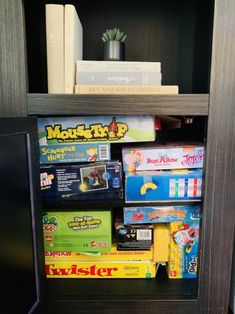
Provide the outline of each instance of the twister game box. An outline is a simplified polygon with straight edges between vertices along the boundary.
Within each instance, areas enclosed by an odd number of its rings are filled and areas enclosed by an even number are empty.
[[[166,206],[134,207],[123,207],[123,218],[124,224],[140,224],[147,223],[145,224],[154,223],[167,223],[181,221],[192,220],[197,217],[201,207],[199,204],[193,204],[189,205],[176,205]]]
[[[81,200],[109,199],[121,199],[123,190],[122,185],[122,167],[120,162],[114,162],[100,163],[93,163],[82,165],[65,165],[61,166],[57,165],[45,166],[41,166],[40,169],[41,189],[43,201],[47,202],[54,201]]]
[[[198,271],[198,251],[199,241],[200,219],[200,212],[196,211],[195,210],[194,214],[189,216],[185,221],[181,222],[172,222],[168,224],[170,237],[169,254],[169,258],[167,266],[168,277],[172,279],[181,278],[196,278]]]
[[[111,211],[107,210],[103,211],[88,211],[66,212],[44,212],[43,217],[43,225],[44,243],[45,251],[63,251],[68,250],[72,252],[106,252],[111,250],[112,241],[111,236]]]
[[[126,279],[135,278],[141,278],[150,279],[155,277],[156,273],[156,264],[150,260],[144,261],[104,261],[94,262],[88,261],[50,262],[46,262],[45,268],[47,278],[77,278],[92,279],[96,278],[103,279],[128,278]]]
[[[189,200],[200,201],[202,193],[202,169],[186,169],[182,170],[146,171],[141,171],[133,173],[125,173],[125,199],[127,203],[136,202],[168,201],[184,201]]]

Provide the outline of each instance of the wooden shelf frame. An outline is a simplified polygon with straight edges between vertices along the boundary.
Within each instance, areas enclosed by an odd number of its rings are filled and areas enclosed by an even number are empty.
[[[63,95],[41,94],[27,94],[28,106],[28,114],[31,115],[107,115],[107,108],[109,108],[109,114],[122,115],[183,115],[208,116],[208,110],[209,94],[189,94],[167,95]]]
[[[235,182],[234,178],[235,168],[235,126],[234,122],[235,112],[235,98],[234,85],[235,61],[234,57],[235,45],[235,0],[214,0],[212,63],[210,76],[209,103],[206,99],[206,110],[204,114],[208,116],[207,146],[205,180],[205,187],[200,254],[200,270],[198,294],[198,298],[187,300],[161,299],[143,300],[140,296],[139,300],[112,300],[108,298],[100,300],[82,300],[75,296],[67,300],[58,294],[57,298],[47,298],[48,307],[41,310],[43,314],[52,312],[61,313],[100,313],[104,314],[117,313],[129,314],[134,313],[155,313],[178,314],[189,313],[194,314],[202,313],[219,314],[228,312],[228,306],[233,246],[234,246],[234,226]],[[197,102],[193,107],[189,97],[182,110],[174,104],[185,95],[169,96],[145,96],[145,101],[132,102],[128,100],[129,96],[124,96],[120,106],[121,97],[87,96],[71,96],[61,95],[57,97],[53,95],[27,94],[26,55],[24,13],[24,1],[14,0],[2,1],[0,5],[1,46],[1,72],[4,76],[1,82],[0,100],[1,98],[0,112],[1,116],[16,116],[59,114],[128,114],[128,112],[135,114],[150,113],[168,115],[176,115],[190,113],[201,114]],[[70,283],[65,281],[65,290],[70,291]],[[192,106],[193,110],[185,111]],[[166,103],[162,105],[165,98]],[[138,99],[137,95],[133,99]],[[103,106],[102,101],[106,101]],[[155,100],[159,98],[159,102]]]

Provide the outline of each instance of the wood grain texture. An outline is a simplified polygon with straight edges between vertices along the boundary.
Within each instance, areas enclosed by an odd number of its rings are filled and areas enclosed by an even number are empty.
[[[112,300],[101,301],[87,300],[83,301],[73,300],[58,300],[54,299],[45,304],[40,313],[43,314],[49,314],[53,313],[60,314],[70,314],[74,313],[85,314],[94,314],[92,313],[101,314],[167,314],[184,314],[182,313],[198,314],[198,306],[196,301],[165,301],[160,302],[156,301],[144,301],[136,300],[132,302],[130,301],[124,301],[120,300],[116,301]]]
[[[234,124],[235,110],[235,92],[234,88],[235,58],[234,54],[235,48],[235,0],[215,0],[214,29],[210,97],[206,94],[191,95],[185,94],[175,96],[95,96],[27,94],[29,115],[56,115],[121,114],[126,115],[139,114],[172,115],[208,115],[208,100],[209,102],[209,118],[207,140],[207,152],[205,170],[205,188],[200,261],[199,296],[198,300],[181,301],[164,297],[160,299],[144,300],[144,295],[148,295],[148,290],[143,288],[143,294],[138,300],[126,301],[117,301],[110,299],[100,301],[94,300],[80,300],[75,296],[66,300],[64,296],[58,295],[50,298],[42,313],[78,313],[162,313],[166,314],[201,313],[220,314],[227,313],[229,292],[234,226],[235,182],[234,178],[235,170],[235,128]],[[25,55],[22,6],[21,1],[8,0],[0,3],[1,48],[0,73],[4,75],[1,81],[1,101],[0,114],[20,116],[27,113],[25,106],[26,88]],[[155,56],[148,46],[149,42],[144,46],[142,53],[150,60]],[[65,286],[65,294],[71,292],[71,285],[66,281]],[[92,40],[97,37],[95,32]],[[149,10],[146,15],[146,20],[149,15]],[[174,79],[169,73],[169,79]],[[174,14],[173,8],[170,15]]]
[[[46,280],[47,294],[49,299],[58,299],[58,295],[61,299],[74,300],[91,300],[98,301],[102,300],[106,301],[110,300],[129,301],[136,301],[141,300],[145,301],[174,300],[188,300],[186,301],[192,300],[194,303],[197,298],[198,279],[187,279],[179,280],[181,279],[169,280],[168,278],[166,270],[164,266],[159,266],[156,278],[150,280],[128,279],[111,279],[99,280],[90,278],[89,280],[85,279],[80,279],[76,280],[67,278],[66,280],[57,280],[54,278],[47,278]]]
[[[27,116],[26,90],[26,85],[27,78],[26,71],[26,55],[24,29],[24,21],[22,1],[9,0],[0,2],[0,25],[1,33],[0,50],[1,54],[0,63],[0,72],[2,76],[0,86],[0,116]]]
[[[206,116],[208,113],[208,94],[190,94],[168,95],[137,95],[133,96],[119,95],[60,95],[36,94],[28,94],[28,111],[29,115],[105,115],[109,114],[122,115],[184,115],[197,115]]]
[[[200,283],[199,287],[201,310],[202,313],[207,312],[215,314],[227,313],[228,309],[229,294],[234,231],[234,225],[235,217],[234,213],[235,195],[235,126],[234,122],[235,116],[235,19],[235,0],[216,0],[215,5],[214,24],[213,45],[209,111],[206,166],[205,173],[205,189],[203,223],[203,229],[201,262]]]

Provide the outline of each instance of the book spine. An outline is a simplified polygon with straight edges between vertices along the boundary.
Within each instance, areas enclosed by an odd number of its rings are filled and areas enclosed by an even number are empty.
[[[65,44],[65,67],[64,72],[65,70],[65,76],[64,89],[65,93],[70,94],[74,93],[75,79],[75,72],[76,60],[82,58],[82,27],[76,11],[76,9],[73,5],[65,4],[65,21],[64,25],[65,39],[64,38]]]
[[[145,62],[123,61],[106,61],[84,60],[77,60],[76,64],[76,68],[78,72],[132,72],[161,72],[161,63],[159,62]]]
[[[76,76],[76,84],[99,85],[161,85],[162,79],[162,74],[159,72],[103,72],[81,72],[77,71]]]
[[[64,6],[60,5],[46,4],[46,40],[47,62],[47,69],[48,89],[48,93],[64,93]]]
[[[149,94],[147,95],[156,94],[177,94],[179,93],[179,89],[177,85],[169,85],[155,86],[151,85],[147,86],[142,86],[138,85],[134,86],[120,85],[121,86],[113,85],[82,85],[76,84],[75,87],[75,94],[110,94],[108,95],[115,94],[123,95],[121,94],[130,95],[134,95]]]
[[[73,6],[71,5],[65,5],[65,14],[64,19],[65,17],[64,26],[64,39],[65,47],[64,45],[65,55],[65,81],[64,85],[65,93],[73,93],[73,87],[71,83],[71,79],[72,63],[74,57],[73,55],[74,37],[73,39],[74,21],[74,17]]]

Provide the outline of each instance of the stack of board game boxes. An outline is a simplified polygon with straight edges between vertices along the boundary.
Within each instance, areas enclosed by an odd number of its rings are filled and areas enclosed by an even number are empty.
[[[184,143],[172,144],[158,145],[132,146],[123,148],[122,153],[123,166],[125,173],[125,200],[128,205],[134,203],[144,203],[144,206],[126,207],[123,208],[123,224],[138,227],[138,229],[148,226],[153,226],[153,260],[158,263],[165,262],[167,265],[167,271],[169,278],[194,278],[197,276],[199,232],[200,228],[201,207],[200,203],[202,194],[202,172],[204,152],[204,146],[197,144],[188,144]],[[153,202],[162,202],[162,206],[146,206],[146,203],[151,203]],[[181,202],[183,205],[174,205],[174,202]],[[196,202],[189,205],[189,201]],[[163,204],[170,201],[170,205]]]
[[[53,210],[47,205],[43,217],[46,276],[52,278],[155,278],[159,263],[166,264],[169,278],[195,278],[197,274],[198,245],[201,210],[200,202],[201,198],[202,173],[204,146],[196,144],[177,144],[158,145],[154,143],[156,136],[156,118],[149,116],[99,116],[91,117],[56,117],[42,118],[38,120],[41,172],[41,187],[43,203],[53,204],[67,203],[66,210]],[[102,200],[108,204],[102,209],[86,209],[84,204],[84,209],[69,209],[70,202],[87,201]],[[111,147],[117,143],[122,145],[122,160],[113,160]],[[118,201],[114,209],[110,210],[108,200]],[[120,207],[118,200],[125,199],[125,207]],[[153,202],[163,202],[162,206],[152,206]],[[181,206],[173,204],[177,201],[182,202]],[[131,206],[139,202],[141,206]],[[188,204],[189,200],[197,203]],[[136,142],[144,142],[138,146]],[[172,202],[168,206],[164,202]],[[151,206],[146,206],[150,201]]]

